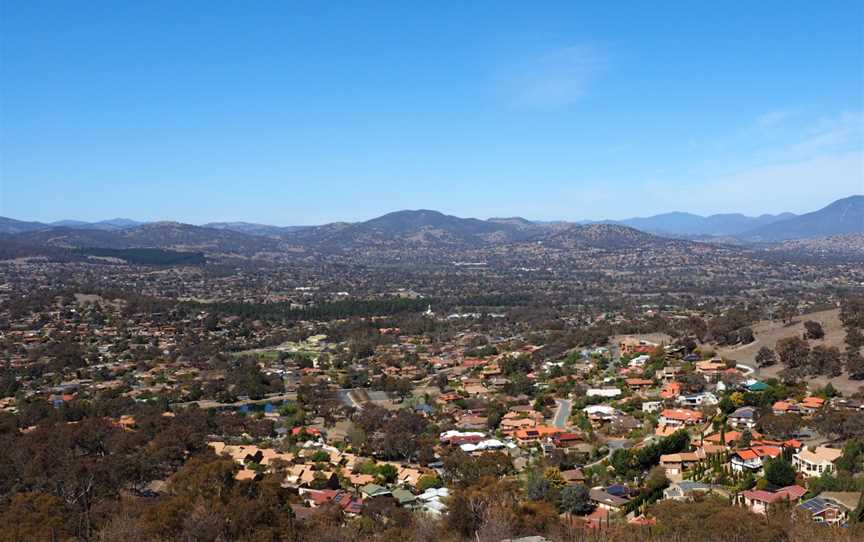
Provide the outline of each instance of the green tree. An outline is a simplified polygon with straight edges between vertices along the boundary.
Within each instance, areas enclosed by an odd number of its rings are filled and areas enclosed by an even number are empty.
[[[774,486],[783,487],[794,485],[796,478],[796,473],[791,463],[781,458],[769,459],[766,464],[764,469],[765,473],[765,479]]]
[[[594,508],[594,505],[591,503],[588,488],[580,484],[578,485],[569,485],[563,488],[560,494],[558,506],[559,511],[579,515],[589,514]]]
[[[818,322],[812,320],[804,322],[805,332],[804,339],[817,340],[824,338],[825,334],[822,325]]]
[[[774,351],[770,348],[766,346],[762,346],[757,353],[755,359],[759,367],[766,367],[774,365],[777,361],[777,357]]]
[[[388,463],[379,466],[377,470],[377,474],[380,480],[386,483],[391,483],[395,481],[397,476],[398,472],[397,468],[393,465]]]

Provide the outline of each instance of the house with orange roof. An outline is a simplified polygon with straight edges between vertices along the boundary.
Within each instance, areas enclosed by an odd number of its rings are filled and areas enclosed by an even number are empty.
[[[704,442],[716,445],[720,445],[729,446],[739,441],[744,433],[737,431],[728,431],[723,435],[724,439],[723,443],[721,443],[721,433],[717,432],[703,438]],[[755,431],[751,431],[751,438],[756,439],[761,438],[761,434]]]
[[[553,427],[543,425],[539,425],[533,428],[523,429],[517,430],[514,434],[517,441],[521,444],[527,444],[533,442],[537,442],[546,438],[551,437],[559,433],[563,433],[563,430]]]
[[[674,381],[668,382],[664,385],[659,394],[662,399],[673,399],[679,396],[682,390],[681,383]]]
[[[799,404],[799,408],[801,412],[806,414],[810,414],[814,413],[819,410],[824,406],[825,402],[823,398],[812,396],[810,396],[803,399]]]
[[[755,474],[762,471],[764,463],[767,458],[775,459],[781,456],[783,452],[782,447],[778,446],[757,445],[749,448],[735,451],[730,458],[732,470],[736,472],[744,472],[749,471]]]
[[[787,401],[776,401],[772,407],[772,413],[775,415],[791,414],[800,412],[800,410],[796,403]]]
[[[715,359],[697,362],[695,366],[695,369],[697,373],[701,374],[707,378],[718,378],[727,368],[726,363],[719,359]]]
[[[662,411],[658,421],[662,425],[677,427],[696,424],[704,421],[704,414],[698,411],[680,408],[674,409],[666,409]]]

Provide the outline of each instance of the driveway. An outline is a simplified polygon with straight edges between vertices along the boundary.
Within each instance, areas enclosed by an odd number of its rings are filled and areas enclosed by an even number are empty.
[[[564,429],[566,426],[570,416],[572,408],[572,401],[565,399],[555,399],[558,406],[553,421],[553,425],[557,428]]]

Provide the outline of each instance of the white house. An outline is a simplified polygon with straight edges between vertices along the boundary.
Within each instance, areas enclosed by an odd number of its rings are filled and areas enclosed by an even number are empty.
[[[793,466],[806,477],[816,477],[820,476],[824,473],[830,473],[836,470],[835,462],[842,456],[842,450],[820,446],[812,451],[806,448],[793,455]]]
[[[590,397],[596,396],[601,397],[607,398],[611,398],[619,396],[623,393],[619,388],[593,388],[587,390],[586,395]]]

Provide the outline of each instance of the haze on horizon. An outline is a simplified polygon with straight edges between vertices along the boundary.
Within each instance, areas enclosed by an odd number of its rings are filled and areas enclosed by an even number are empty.
[[[746,15],[724,6],[574,6],[564,2],[540,7],[519,3],[483,2],[445,6],[415,5],[399,7],[366,1],[338,8],[312,3],[254,6],[185,2],[54,4],[6,3],[0,27],[0,215],[49,222],[62,219],[99,220],[120,216],[141,220],[236,221],[289,225],[365,220],[394,210],[426,208],[464,217],[521,216],[536,220],[622,219],[680,210],[699,214],[811,212],[839,198],[864,192],[864,6],[858,2],[807,3],[765,2],[748,7]]]

